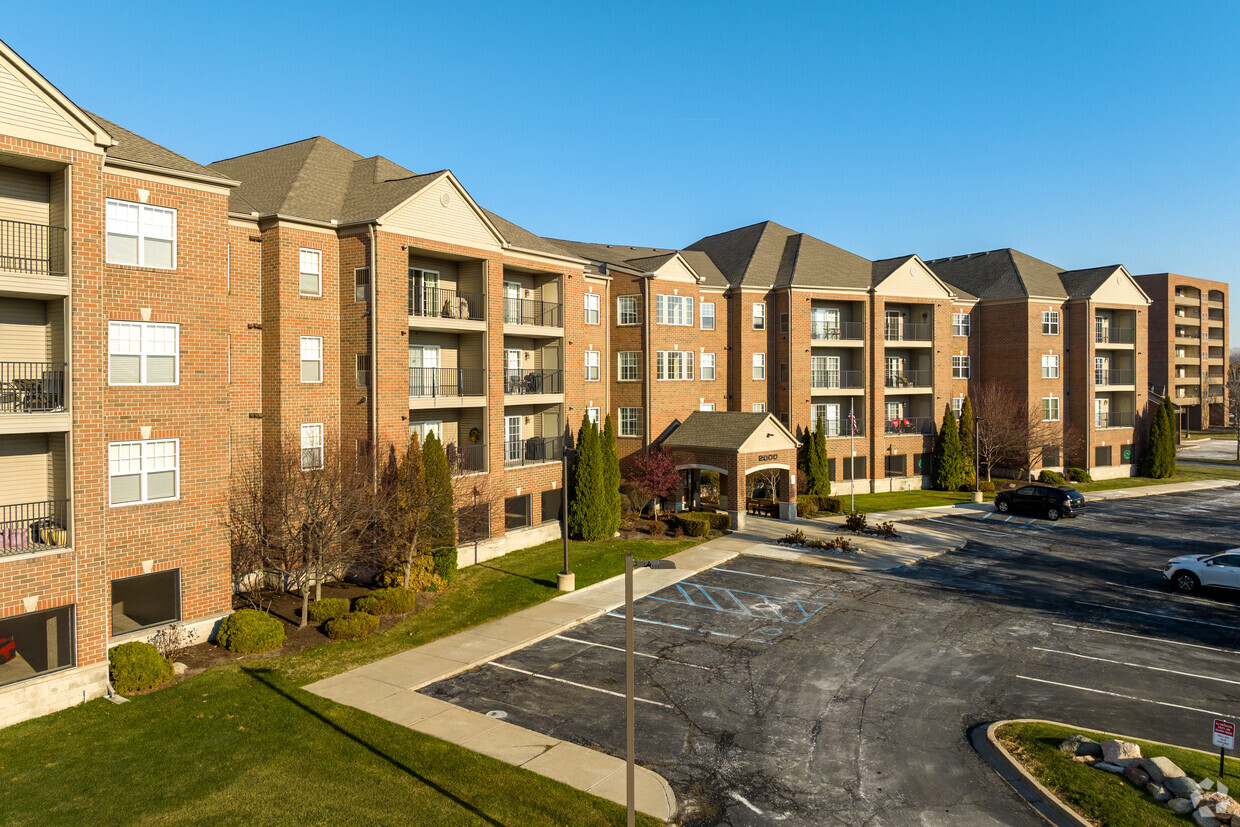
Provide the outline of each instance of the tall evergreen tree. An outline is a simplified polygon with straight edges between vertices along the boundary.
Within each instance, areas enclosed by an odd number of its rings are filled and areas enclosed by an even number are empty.
[[[436,570],[446,583],[451,583],[457,571],[457,540],[453,486],[446,453],[437,435],[432,431],[427,435],[423,451],[423,463],[428,500],[431,512],[429,516],[430,530],[429,544],[433,555]]]
[[[609,506],[607,528],[607,536],[612,536],[619,530],[622,520],[622,512],[620,486],[622,481],[617,448],[616,433],[611,416],[608,414],[605,419],[601,445],[604,467],[604,491]]]
[[[1176,452],[1178,432],[1177,418],[1174,406],[1169,398],[1164,397],[1161,407],[1164,411],[1167,434],[1164,445],[1166,477],[1174,476],[1176,472]]]
[[[950,405],[947,404],[934,451],[934,466],[933,470],[934,488],[941,490],[956,491],[965,481],[965,461],[960,444],[960,438],[958,426]]]
[[[965,483],[974,483],[976,472],[976,459],[974,450],[975,428],[975,421],[970,397],[966,396],[963,402],[961,414],[959,421],[959,433],[962,453],[965,459],[966,467]]]
[[[1158,479],[1164,479],[1173,476],[1175,472],[1175,441],[1176,427],[1174,409],[1170,399],[1164,397],[1163,401],[1155,410],[1152,417],[1145,452],[1140,461],[1140,471],[1145,476]]]
[[[604,473],[600,437],[596,427],[587,417],[583,417],[573,469],[572,498],[569,505],[568,523],[570,536],[583,540],[600,540],[612,535],[608,532],[607,501],[604,492]]]
[[[423,458],[417,434],[410,435],[409,445],[390,482],[383,505],[382,528],[391,548],[390,552],[394,562],[401,566],[404,586],[409,587],[413,560],[428,550],[432,529],[431,510],[426,484]]]
[[[830,487],[829,470],[825,439],[825,424],[820,416],[810,436],[807,458],[804,493],[809,495],[823,497],[830,495]]]

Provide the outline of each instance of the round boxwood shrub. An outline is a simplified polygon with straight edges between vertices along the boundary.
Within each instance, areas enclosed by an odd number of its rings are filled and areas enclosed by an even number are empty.
[[[354,611],[375,615],[387,615],[406,614],[414,611],[416,607],[417,591],[396,587],[373,590],[370,594],[357,598],[354,602]]]
[[[339,616],[328,620],[325,625],[325,630],[328,637],[334,640],[358,640],[364,638],[377,631],[379,624],[379,619],[373,615],[362,612],[347,612]]]
[[[980,481],[977,487],[978,491],[985,493],[995,493],[995,484],[991,481]]]
[[[128,642],[110,649],[108,653],[110,680],[115,691],[123,695],[155,688],[172,680],[174,672],[172,663],[161,655],[153,645],[145,642]]]
[[[235,653],[250,654],[270,651],[280,647],[285,639],[284,628],[280,621],[263,612],[252,609],[241,609],[231,615],[222,622],[217,638],[219,645]]]
[[[345,598],[328,598],[311,603],[308,610],[309,621],[316,624],[320,624],[343,615],[349,611],[350,601]]]
[[[409,588],[414,591],[437,592],[446,587],[446,581],[438,574],[436,558],[429,554],[423,554],[414,558],[411,565]],[[396,561],[378,575],[375,582],[380,588],[404,588],[404,562]]]
[[[1039,475],[1039,482],[1057,485],[1062,485],[1066,483],[1065,477],[1058,473],[1044,468]]]
[[[691,537],[705,537],[709,532],[710,528],[710,524],[705,515],[691,512],[684,512],[677,515],[676,519],[679,526],[683,529],[683,533]]]
[[[1081,468],[1073,467],[1069,469],[1068,478],[1071,482],[1086,483],[1094,482],[1090,472]]]

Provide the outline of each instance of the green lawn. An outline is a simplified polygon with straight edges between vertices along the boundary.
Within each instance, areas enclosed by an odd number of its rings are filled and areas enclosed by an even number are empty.
[[[268,824],[272,823],[567,824],[623,823],[623,808],[534,774],[305,692],[299,686],[555,597],[555,576],[563,564],[559,542],[511,553],[492,562],[464,569],[434,606],[365,641],[329,644],[287,656],[246,658],[118,706],[102,700],[0,730],[0,777],[6,779],[2,820],[5,824],[170,823]],[[625,552],[644,558],[663,557],[695,544],[696,540],[614,541],[570,544],[570,561],[579,589],[622,572]]]
[[[1151,797],[1118,776],[1070,761],[1059,754],[1058,745],[1070,735],[1081,733],[1099,742],[1108,738],[1119,737],[1141,745],[1143,757],[1166,756],[1196,780],[1204,777],[1217,778],[1218,756],[1151,744],[1135,739],[1052,724],[1032,723],[1012,723],[999,728],[997,734],[1001,742],[1039,781],[1092,822],[1107,827],[1125,827],[1129,825],[1170,826],[1182,827],[1192,821],[1154,802]],[[1227,759],[1227,786],[1240,786],[1240,761]]]

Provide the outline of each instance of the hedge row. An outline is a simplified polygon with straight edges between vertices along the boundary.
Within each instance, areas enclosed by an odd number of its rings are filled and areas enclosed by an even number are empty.
[[[677,523],[681,526],[685,534],[691,537],[705,537],[711,530],[724,531],[730,530],[731,525],[730,514],[718,512],[681,512],[676,515]]]

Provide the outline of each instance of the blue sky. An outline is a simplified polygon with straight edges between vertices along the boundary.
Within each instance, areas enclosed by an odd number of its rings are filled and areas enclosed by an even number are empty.
[[[542,235],[651,246],[683,246],[702,236],[770,218],[873,259],[914,252],[928,258],[1010,246],[1068,268],[1123,262],[1134,273],[1173,271],[1232,282],[1240,249],[1240,2],[1092,3],[525,3],[71,4],[57,8],[55,26],[42,13],[6,19],[2,38],[79,104],[203,163],[321,133],[365,155],[383,154],[418,172],[450,167],[483,205]]]

